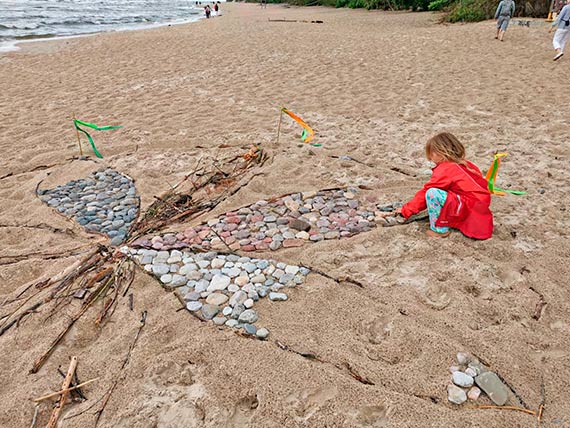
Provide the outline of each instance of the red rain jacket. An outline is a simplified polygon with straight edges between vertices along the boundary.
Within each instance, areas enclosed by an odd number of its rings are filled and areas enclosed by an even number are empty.
[[[472,163],[467,161],[469,169],[465,166],[451,162],[442,162],[433,169],[432,177],[414,197],[402,207],[402,215],[407,218],[427,208],[425,196],[427,189],[436,188],[448,192],[447,198],[436,223],[436,227],[451,227],[459,230],[468,237],[476,239],[487,239],[491,237],[493,229],[493,218],[490,210],[491,196],[486,179],[482,175],[481,171]]]

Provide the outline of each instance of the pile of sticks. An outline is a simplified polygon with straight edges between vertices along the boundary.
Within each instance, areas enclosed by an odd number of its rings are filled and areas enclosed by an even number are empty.
[[[192,171],[188,174],[177,184],[160,196],[155,196],[155,201],[146,211],[143,217],[131,227],[129,243],[146,234],[158,231],[173,223],[192,220],[215,208],[218,204],[244,187],[260,172],[260,168],[270,157],[266,151],[254,145],[244,154],[230,157],[222,160],[214,159],[207,163],[201,157]]]

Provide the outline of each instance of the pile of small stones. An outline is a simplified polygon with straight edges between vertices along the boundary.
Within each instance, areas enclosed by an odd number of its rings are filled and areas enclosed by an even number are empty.
[[[223,325],[239,329],[262,340],[268,338],[269,332],[266,328],[257,329],[255,325],[259,317],[253,306],[261,298],[268,296],[271,301],[284,301],[289,298],[283,290],[303,283],[310,269],[267,260],[221,254],[214,252],[202,253],[174,250],[169,251],[149,249],[136,249],[124,247],[123,252],[128,253],[150,273],[157,277],[165,287],[174,289],[180,298],[186,305],[186,309],[204,320],[211,320],[217,325]]]
[[[334,190],[296,193],[274,200],[261,200],[247,207],[226,213],[218,218],[201,225],[176,234],[168,234],[138,239],[131,245],[141,248],[151,248],[157,250],[181,249],[193,246],[208,250],[228,249],[235,251],[277,250],[281,248],[299,247],[307,243],[349,237],[369,230],[375,226],[375,212],[363,208],[356,197],[358,189],[350,188],[345,190]]]
[[[450,402],[458,405],[464,403],[467,399],[474,401],[478,399],[482,390],[490,398],[492,402],[499,406],[503,405],[507,402],[509,389],[501,380],[497,374],[491,371],[481,363],[477,359],[466,353],[461,352],[457,354],[457,361],[458,365],[454,365],[449,368],[452,374],[452,383],[448,385],[447,389],[448,393],[448,399]]]
[[[116,246],[122,243],[126,238],[132,222],[137,218],[140,202],[132,179],[114,170],[108,168],[93,172],[87,179],[74,180],[53,189],[38,190],[38,194],[41,200],[65,216],[73,218],[88,231],[106,234],[111,240],[111,245]]]

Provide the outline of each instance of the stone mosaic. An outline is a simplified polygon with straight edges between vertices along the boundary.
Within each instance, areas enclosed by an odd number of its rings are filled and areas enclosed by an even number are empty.
[[[130,227],[138,215],[140,202],[132,179],[114,170],[108,168],[93,172],[87,179],[74,180],[53,189],[38,190],[38,195],[41,200],[67,217],[74,219],[89,232],[95,232],[107,235],[111,240],[111,246],[118,246],[126,239]]]

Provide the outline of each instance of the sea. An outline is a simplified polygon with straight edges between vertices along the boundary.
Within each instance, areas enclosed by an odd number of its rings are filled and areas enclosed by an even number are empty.
[[[61,37],[77,36],[101,32],[130,30],[191,22],[203,18],[203,5],[208,2],[202,0],[201,5],[189,0],[0,0],[0,52],[17,49],[16,44],[25,41]]]

